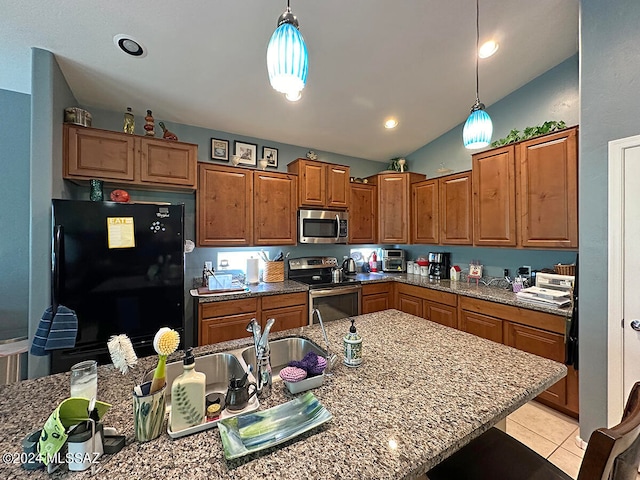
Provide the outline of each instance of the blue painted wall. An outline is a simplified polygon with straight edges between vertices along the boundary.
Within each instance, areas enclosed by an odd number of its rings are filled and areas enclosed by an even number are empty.
[[[486,109],[493,122],[493,141],[504,137],[513,129],[523,130],[526,126],[535,126],[549,120],[564,120],[568,126],[578,125],[579,121],[578,56],[575,55],[543,74]],[[471,169],[471,155],[483,150],[468,150],[464,148],[462,140],[462,123],[435,140],[417,150],[406,157],[412,170],[424,173],[431,178],[443,175],[436,172],[442,162],[446,168],[458,172]]]
[[[30,118],[31,96],[20,93],[0,90],[0,102],[3,114],[0,118],[0,135],[2,175],[0,175],[0,223],[3,227],[3,233],[0,237],[0,266],[3,273],[0,277],[0,340],[24,336],[28,335],[29,261],[29,175],[30,151]]]
[[[580,425],[581,437],[586,440],[595,428],[607,425],[607,334],[608,300],[607,296],[608,188],[608,141],[639,134],[640,90],[640,34],[637,21],[640,16],[640,3],[636,0],[618,0],[613,4],[599,0],[581,0],[581,77],[580,102],[581,106],[579,171],[580,193],[579,203],[580,215],[580,249],[581,253],[580,276],[581,287],[580,308]]]

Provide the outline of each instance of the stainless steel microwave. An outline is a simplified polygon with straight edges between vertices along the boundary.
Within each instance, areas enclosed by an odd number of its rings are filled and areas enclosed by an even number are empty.
[[[339,244],[347,243],[348,237],[348,213],[339,211],[317,210],[307,210],[301,209],[298,213],[298,235],[299,243],[316,243]]]

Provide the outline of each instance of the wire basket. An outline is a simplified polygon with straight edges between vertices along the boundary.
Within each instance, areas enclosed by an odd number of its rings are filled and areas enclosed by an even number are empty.
[[[268,261],[270,262],[265,262],[263,272],[263,282],[269,283],[270,282],[284,282],[284,261]]]
[[[575,276],[575,264],[568,265],[556,264],[554,267],[555,273],[561,275]]]

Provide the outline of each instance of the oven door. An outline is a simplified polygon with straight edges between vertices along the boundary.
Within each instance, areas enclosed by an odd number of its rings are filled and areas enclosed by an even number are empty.
[[[346,243],[348,236],[348,214],[344,212],[313,210],[299,210],[299,243],[320,243],[335,244]]]
[[[326,288],[327,289],[313,289],[309,291],[309,323],[318,323],[317,316],[312,315],[313,309],[316,308],[320,311],[323,321],[329,321],[353,316],[360,315],[361,311],[361,285],[354,285],[350,286]]]

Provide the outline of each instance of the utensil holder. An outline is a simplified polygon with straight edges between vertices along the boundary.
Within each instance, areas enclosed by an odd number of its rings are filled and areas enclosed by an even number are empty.
[[[166,383],[161,390],[151,394],[148,394],[152,381],[141,384],[141,388],[143,395],[139,396],[133,391],[134,425],[135,437],[137,441],[144,442],[152,440],[158,437],[162,433],[165,417],[166,407],[165,397]]]
[[[284,261],[270,261],[265,263],[263,271],[263,282],[284,282]]]

